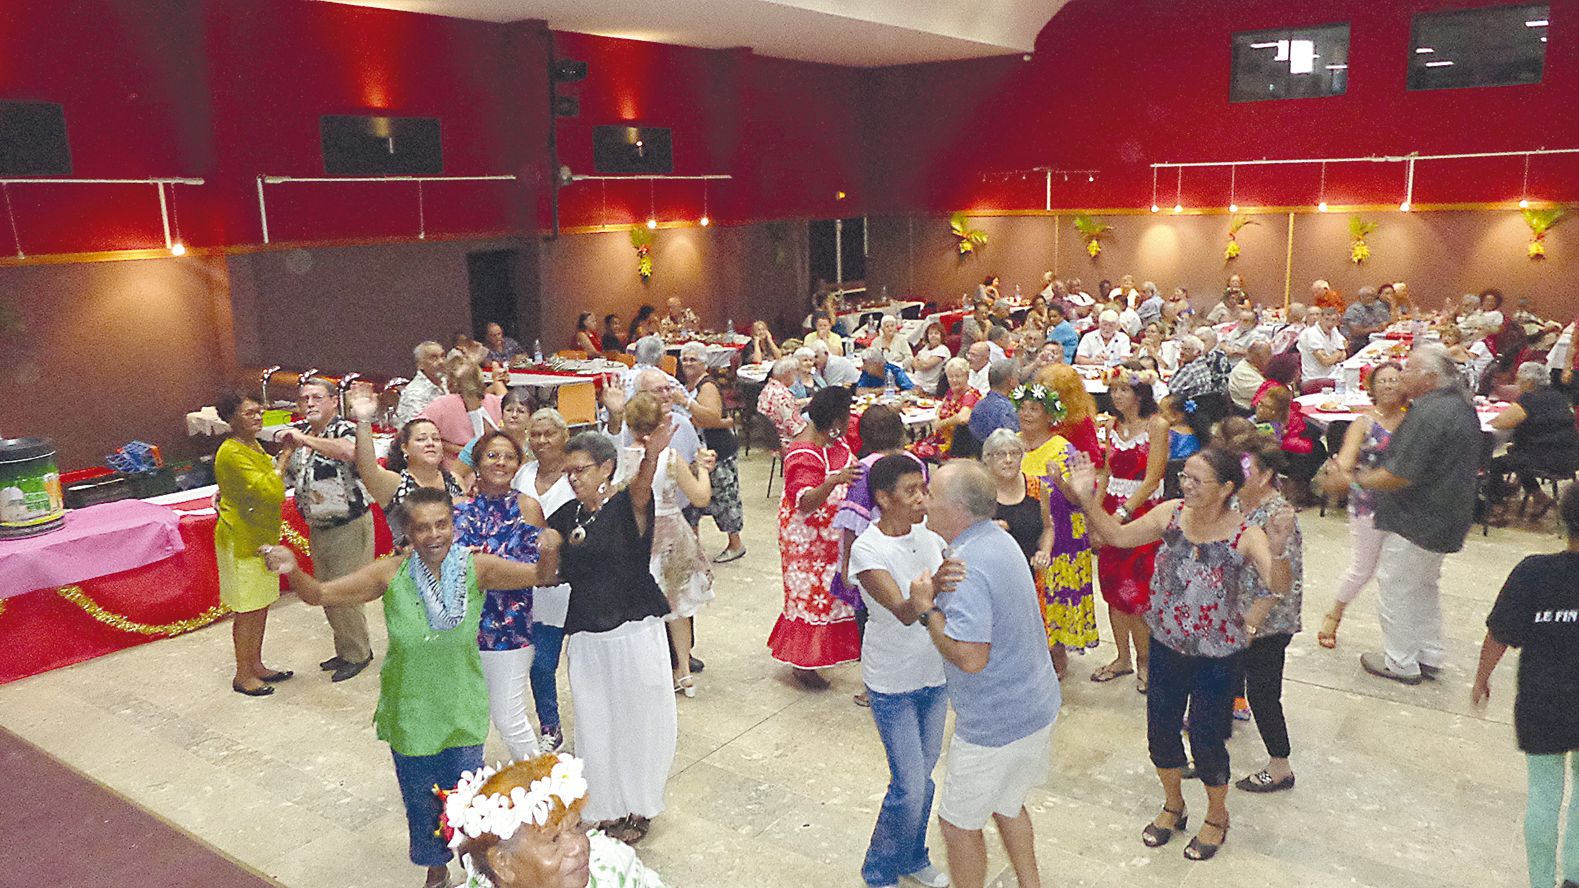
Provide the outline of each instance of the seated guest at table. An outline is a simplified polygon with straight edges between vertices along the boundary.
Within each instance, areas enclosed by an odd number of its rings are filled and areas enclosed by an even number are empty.
[[[1253,410],[1253,400],[1259,392],[1266,379],[1264,372],[1272,357],[1272,351],[1270,343],[1263,339],[1253,342],[1247,349],[1244,360],[1236,364],[1229,377],[1228,392],[1234,406],[1243,411]]]
[[[1074,363],[1082,365],[1114,366],[1128,358],[1131,351],[1131,339],[1120,328],[1120,319],[1117,311],[1108,308],[1099,317],[1098,328],[1082,337],[1077,348]]]
[[[1183,287],[1176,287],[1164,302],[1159,319],[1166,335],[1176,334],[1180,318],[1194,314],[1189,302],[1187,289]]]
[[[898,364],[888,361],[882,348],[875,344],[866,349],[862,354],[861,371],[856,383],[856,391],[864,393],[880,393],[891,385],[902,391],[909,391],[916,385]]]
[[[845,322],[840,316],[844,305],[841,292],[831,291],[822,296],[819,304],[822,311],[827,314],[831,322],[831,331],[841,337],[847,337],[852,334]]]
[[[1515,387],[1517,367],[1522,363],[1535,357],[1528,347],[1528,337],[1523,327],[1517,324],[1508,324],[1497,334],[1483,341],[1495,356],[1490,366],[1484,373],[1475,390],[1479,395],[1492,396],[1502,387]]]
[[[401,427],[384,465],[380,465],[374,446],[372,423],[377,407],[377,399],[368,394],[351,397],[349,406],[351,419],[356,423],[356,474],[370,496],[386,513],[395,545],[405,545],[406,536],[400,524],[398,507],[412,491],[421,487],[430,487],[447,491],[456,500],[462,495],[463,487],[443,465],[443,440],[437,427],[430,419],[416,418]]]
[[[1150,358],[1154,365],[1153,369],[1160,375],[1170,375],[1178,368],[1178,355],[1179,347],[1177,341],[1165,339],[1161,321],[1153,321],[1146,324],[1142,331],[1141,339],[1134,343],[1133,356]]]
[[[1466,387],[1473,391],[1478,388],[1488,369],[1495,359],[1485,341],[1477,340],[1465,346],[1463,334],[1458,326],[1450,324],[1440,328],[1441,343],[1458,368],[1460,376]]]
[[[985,395],[989,388],[988,379],[988,367],[993,359],[990,342],[976,342],[966,352],[966,358],[970,372],[969,383],[980,395]]]
[[[793,356],[798,365],[799,371],[794,380],[786,383],[790,388],[796,398],[804,402],[808,402],[812,394],[816,389],[816,374],[815,353],[814,349],[804,346],[800,346],[795,349]]]
[[[374,720],[378,738],[390,744],[407,820],[411,862],[427,868],[427,887],[448,885],[450,852],[435,828],[444,806],[432,788],[457,784],[465,772],[480,769],[489,722],[488,695],[477,643],[485,590],[529,587],[554,570],[559,537],[544,541],[541,564],[525,564],[467,550],[456,542],[449,497],[441,490],[425,488],[413,493],[403,506],[414,545],[410,555],[380,559],[343,578],[326,581],[301,571],[291,550],[280,546],[263,546],[265,560],[309,606],[357,606],[382,598],[389,643]]]
[[[355,427],[338,416],[338,386],[320,377],[312,377],[300,385],[298,407],[304,419],[277,436],[283,447],[278,460],[286,467],[284,475],[295,490],[295,505],[309,528],[309,542],[316,576],[326,581],[352,574],[374,560],[374,529],[367,491],[354,475]],[[373,659],[363,609],[358,603],[325,607],[325,615],[334,635],[335,655],[319,664],[322,671],[333,671],[332,681],[339,682],[357,676]]]
[[[1061,347],[1054,343],[1046,343],[1033,350],[1027,350],[1013,358],[1017,371],[1017,379],[1020,384],[1030,384],[1039,376],[1042,370],[1053,365],[1063,363]],[[1023,355],[1030,355],[1029,359],[1024,359]]]
[[[1265,337],[1260,332],[1256,313],[1252,308],[1244,307],[1237,312],[1237,323],[1220,336],[1220,347],[1232,364],[1242,361],[1250,344]]]
[[[1232,369],[1232,362],[1222,348],[1216,330],[1208,326],[1197,330],[1196,335],[1201,341],[1204,349],[1203,357],[1207,362],[1212,374],[1214,391],[1226,392],[1228,377]]]
[[[604,316],[602,333],[600,339],[600,344],[602,352],[619,352],[624,350],[625,342],[621,339],[619,331],[621,320],[618,314],[611,313]]]
[[[1417,318],[1422,316],[1422,312],[1414,303],[1409,293],[1407,282],[1397,281],[1389,285],[1392,290],[1392,296],[1388,300],[1395,318]]]
[[[661,370],[658,365],[666,353],[666,347],[662,338],[655,335],[649,335],[636,340],[633,352],[635,364],[621,372],[621,386],[627,398],[635,394],[637,381],[641,374],[647,370]]]
[[[1308,328],[1299,335],[1298,350],[1301,356],[1301,376],[1305,387],[1315,389],[1320,381],[1338,378],[1343,371],[1341,363],[1347,356],[1347,343],[1338,327],[1340,317],[1338,308],[1326,307],[1321,310],[1316,325]]]
[[[667,311],[660,321],[660,333],[666,336],[679,334],[683,332],[690,333],[699,332],[702,328],[699,318],[691,309],[685,306],[679,297],[670,297],[666,304]]]
[[[1329,307],[1334,308],[1341,312],[1345,305],[1343,295],[1332,288],[1326,280],[1319,279],[1313,282],[1311,289],[1311,310],[1318,311]]]
[[[814,353],[815,387],[819,390],[830,387],[839,386],[848,387],[856,385],[860,377],[860,369],[851,361],[839,355],[833,354],[830,347],[821,339],[812,341],[811,347]]]
[[[806,421],[802,411],[809,398],[797,398],[790,386],[795,383],[799,370],[798,359],[787,357],[775,361],[768,379],[757,400],[757,411],[771,422],[781,442],[792,440],[804,427]]]
[[[1044,287],[1040,294],[1050,303],[1062,301],[1067,293],[1062,281],[1056,279],[1055,273],[1051,271],[1045,271],[1042,277]]]
[[[1017,432],[1019,428],[1018,412],[1009,395],[1019,384],[1014,362],[1006,359],[992,362],[988,371],[989,389],[972,409],[968,427],[975,440],[983,442],[997,429],[1006,428]]]
[[[1142,285],[1143,298],[1136,309],[1142,327],[1161,321],[1163,309],[1165,302],[1156,283],[1152,281],[1145,281]]]
[[[642,304],[628,327],[626,339],[627,344],[637,342],[646,336],[659,334],[659,323],[656,317],[656,310],[651,304]]]
[[[1318,433],[1307,423],[1301,406],[1293,400],[1292,390],[1280,384],[1266,388],[1255,400],[1255,417],[1257,426],[1274,437],[1287,457],[1287,467],[1284,491],[1286,498],[1298,506],[1312,505],[1317,501],[1310,488],[1310,483],[1328,455]]]
[[[1274,333],[1271,342],[1273,355],[1279,355],[1296,349],[1299,337],[1305,331],[1308,310],[1306,304],[1299,302],[1291,302],[1287,310],[1287,322]]]
[[[986,300],[978,299],[972,305],[972,313],[961,322],[960,326],[961,348],[962,352],[968,352],[971,346],[978,341],[985,341],[993,325],[991,313],[991,303]]]
[[[1000,277],[996,274],[988,274],[977,287],[977,299],[984,300],[990,304],[1000,298]]]
[[[489,322],[485,328],[485,344],[487,348],[487,363],[508,365],[511,359],[515,356],[525,352],[521,345],[512,338],[505,336],[502,326],[494,322]]]
[[[942,326],[933,321],[925,329],[923,342],[911,359],[909,365],[909,373],[916,386],[928,396],[938,395],[944,365],[951,357],[951,353],[944,343],[945,335]]]
[[[488,347],[484,344],[475,340],[467,333],[463,331],[458,331],[452,334],[450,350],[446,354],[446,359],[458,357],[463,357],[476,363],[480,364],[486,361],[488,357]]]
[[[1012,315],[1013,307],[1007,298],[999,298],[993,301],[992,312],[992,324],[1011,330],[1014,326]]]
[[[450,393],[434,400],[418,416],[432,421],[438,428],[443,439],[445,468],[453,471],[459,460],[459,454],[466,444],[485,431],[499,428],[501,421],[501,396],[488,392],[480,367],[469,360],[452,358],[448,363]]]
[[[1067,297],[1065,301],[1072,307],[1089,310],[1094,303],[1093,297],[1085,291],[1081,278],[1071,278],[1067,283]]]
[[[967,426],[973,408],[981,396],[969,383],[970,367],[965,358],[955,357],[945,362],[944,371],[946,388],[938,408],[938,418],[932,425],[933,432],[912,446],[912,452],[925,459],[937,461],[954,456],[970,457],[979,454],[980,442],[972,437]]]
[[[1066,360],[1072,359],[1078,348],[1080,337],[1072,323],[1067,319],[1065,309],[1056,303],[1048,306],[1048,323],[1045,337],[1048,342],[1057,342],[1061,347]]]
[[[750,339],[742,348],[740,360],[741,364],[751,364],[777,361],[782,355],[782,351],[772,335],[765,321],[757,320],[752,323]]]
[[[599,331],[596,324],[596,316],[591,312],[582,312],[578,316],[571,346],[572,350],[583,351],[589,358],[598,355],[602,350]]]
[[[1170,391],[1182,400],[1194,398],[1216,391],[1211,363],[1205,354],[1204,344],[1198,336],[1186,335],[1179,338],[1179,368],[1169,382]]]
[[[818,311],[812,316],[813,330],[806,335],[803,342],[808,345],[818,342],[823,343],[834,355],[844,356],[844,347],[843,338],[833,330],[833,317],[824,311]]]
[[[1486,336],[1493,336],[1507,326],[1503,309],[1504,297],[1501,291],[1495,288],[1489,288],[1482,291],[1479,295],[1479,314],[1480,326]]]
[[[989,331],[987,341],[992,360],[1007,358],[1013,347],[1013,337],[1008,327],[994,325]]]
[[[397,428],[405,425],[435,399],[448,392],[445,368],[445,351],[439,343],[430,340],[417,344],[413,353],[417,371],[402,390],[394,417],[394,423]]]
[[[230,427],[230,433],[214,457],[214,472],[218,487],[218,515],[215,531],[215,548],[221,604],[233,611],[232,635],[235,663],[232,689],[247,696],[267,696],[274,692],[272,684],[291,678],[292,672],[271,669],[262,663],[262,645],[269,606],[279,597],[279,582],[257,553],[259,548],[279,541],[285,484],[275,464],[256,439],[262,428],[263,406],[260,398],[249,393],[230,392],[220,398],[216,412]]]
[[[1539,473],[1566,478],[1579,471],[1579,432],[1575,428],[1574,413],[1567,395],[1551,386],[1549,373],[1543,364],[1531,361],[1520,364],[1517,371],[1519,397],[1489,422],[1493,429],[1512,432],[1512,442],[1506,453],[1493,459],[1490,468],[1493,481],[1489,496],[1496,508],[1491,523],[1505,526],[1512,511],[1511,496],[1514,490],[1507,480],[1508,474],[1516,475],[1528,501],[1533,505],[1531,519],[1542,518],[1556,501],[1541,490]]]
[[[1228,322],[1234,316],[1246,294],[1241,276],[1236,273],[1229,278],[1219,302],[1213,305],[1205,315],[1207,324],[1215,325]]]
[[[1050,323],[1047,298],[1043,294],[1039,293],[1032,296],[1029,308],[1022,322],[1022,328],[1035,330],[1039,333],[1044,333]]]
[[[1371,334],[1383,332],[1391,321],[1391,308],[1378,298],[1377,291],[1371,287],[1360,287],[1356,294],[1356,301],[1343,313],[1343,327],[1348,339],[1349,354],[1355,353],[1369,343]]]
[[[896,316],[885,314],[880,321],[878,334],[873,341],[873,345],[879,346],[885,354],[888,361],[902,366],[912,358],[913,354],[912,348],[906,337],[899,332],[899,320]]]

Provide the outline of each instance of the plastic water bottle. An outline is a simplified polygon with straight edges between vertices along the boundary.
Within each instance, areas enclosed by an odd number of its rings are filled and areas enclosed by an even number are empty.
[[[731,318],[726,320],[725,330],[724,331],[727,335],[732,336],[737,332]]]
[[[1347,386],[1346,375],[1340,372],[1336,379],[1334,391],[1337,398],[1341,400],[1345,398],[1347,394]]]
[[[891,400],[897,397],[897,387],[893,370],[885,370],[885,380],[884,395],[885,399]]]
[[[1016,284],[1014,293],[1016,302],[1018,302],[1021,298],[1021,286],[1018,284]]]
[[[539,364],[543,363],[543,357],[540,339],[534,339],[534,350],[533,355],[534,363]]]

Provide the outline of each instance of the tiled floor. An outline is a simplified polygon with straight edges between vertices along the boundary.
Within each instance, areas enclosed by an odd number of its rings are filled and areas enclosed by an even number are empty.
[[[1127,680],[1096,686],[1085,677],[1112,654],[1109,645],[1073,663],[1055,733],[1052,774],[1031,800],[1044,883],[1063,886],[1368,886],[1398,888],[1522,884],[1523,763],[1512,742],[1511,701],[1515,661],[1503,664],[1489,711],[1474,713],[1467,695],[1486,612],[1503,577],[1524,553],[1556,550],[1562,541],[1548,530],[1495,530],[1447,560],[1442,597],[1452,661],[1441,681],[1410,688],[1368,677],[1356,657],[1378,641],[1374,586],[1352,608],[1337,651],[1319,649],[1313,636],[1348,552],[1344,517],[1303,515],[1307,543],[1306,630],[1291,645],[1285,690],[1299,783],[1294,791],[1265,798],[1232,792],[1233,835],[1215,862],[1188,863],[1176,843],[1160,851],[1143,848],[1138,835],[1161,798],[1145,752],[1143,699]],[[406,861],[404,821],[387,749],[375,739],[370,721],[377,690],[376,670],[337,686],[313,668],[330,650],[321,614],[289,598],[271,613],[267,662],[299,672],[274,697],[255,701],[229,692],[230,634],[223,625],[0,687],[0,723],[129,798],[292,888],[417,885],[422,875]],[[717,599],[700,616],[698,653],[708,661],[696,699],[680,699],[680,740],[665,813],[640,852],[679,888],[858,886],[860,862],[886,782],[886,765],[869,713],[850,702],[860,683],[857,665],[835,670],[833,690],[814,694],[796,688],[763,647],[779,606],[776,501],[763,498],[768,460],[759,450],[743,462],[749,556],[717,570]],[[1236,777],[1261,765],[1262,748],[1252,726],[1244,725],[1231,744]],[[989,837],[994,885],[1013,886],[994,835]],[[723,545],[710,523],[702,534],[710,551]],[[376,604],[370,609],[377,650],[383,646]],[[1186,791],[1196,812],[1205,810],[1197,784]],[[572,711],[561,672],[563,711]],[[493,737],[489,757],[504,755]]]

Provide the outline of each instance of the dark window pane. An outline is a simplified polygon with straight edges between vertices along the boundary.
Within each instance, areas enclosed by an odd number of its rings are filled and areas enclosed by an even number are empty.
[[[1341,23],[1305,27],[1234,33],[1232,40],[1231,102],[1294,98],[1310,98],[1345,94],[1347,84],[1349,24]]]
[[[1504,6],[1415,15],[1413,22],[1407,88],[1415,90],[1530,84],[1542,82],[1549,20],[1548,4]]]

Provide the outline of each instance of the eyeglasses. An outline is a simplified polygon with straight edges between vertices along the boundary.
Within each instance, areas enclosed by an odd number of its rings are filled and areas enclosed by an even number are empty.
[[[1025,451],[1021,450],[1003,450],[984,455],[983,459],[1009,459],[1018,460],[1023,459]]]
[[[578,478],[588,471],[596,467],[596,463],[588,463],[577,465],[566,465],[563,471],[567,478],[574,479]]]

